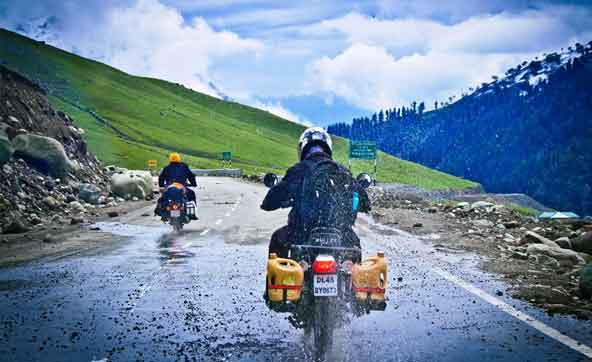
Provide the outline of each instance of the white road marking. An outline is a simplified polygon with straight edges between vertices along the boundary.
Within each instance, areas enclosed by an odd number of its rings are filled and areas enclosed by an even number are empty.
[[[220,225],[221,224],[223,220],[221,219],[220,219],[216,221],[215,224],[216,225]]]
[[[161,265],[158,269],[153,275],[151,279],[148,283],[138,289],[140,289],[140,291],[137,297],[133,303],[131,309],[130,308],[130,313],[134,313],[135,310],[137,305],[140,300],[152,287],[152,285],[155,280],[159,275],[158,273],[162,270],[163,266]]]
[[[501,300],[493,296],[473,285],[455,276],[448,272],[436,267],[431,267],[432,270],[444,278],[496,307],[506,313],[525,323],[540,332],[589,358],[592,358],[592,348],[577,341],[531,316],[518,310]],[[411,234],[393,227],[376,223],[369,217],[362,215],[369,226],[359,224],[355,225],[360,229],[371,232],[370,225],[382,230],[387,230],[398,233],[401,236],[409,238],[418,239],[417,237]]]
[[[210,230],[211,229],[206,229],[200,233],[200,236],[203,236],[207,234]]]
[[[549,337],[582,354],[589,358],[592,358],[592,348],[577,341],[540,321],[529,315],[518,310],[501,300],[493,296],[471,284],[455,276],[448,272],[438,268],[431,268],[438,274],[444,278],[496,307],[510,315],[516,318]]]
[[[229,217],[231,213],[232,212],[228,212],[223,216],[225,217]]]

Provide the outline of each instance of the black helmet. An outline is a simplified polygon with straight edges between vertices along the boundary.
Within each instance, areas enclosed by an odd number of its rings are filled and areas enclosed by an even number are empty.
[[[301,161],[306,154],[309,148],[314,145],[318,145],[322,147],[325,153],[332,157],[332,141],[330,136],[323,128],[317,127],[313,127],[305,130],[301,135],[299,141],[298,147],[299,157]]]

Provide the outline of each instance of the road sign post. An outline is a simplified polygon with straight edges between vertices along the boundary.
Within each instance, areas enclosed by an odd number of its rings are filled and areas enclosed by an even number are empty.
[[[349,154],[349,166],[351,170],[351,160],[374,160],[374,183],[376,182],[377,168],[377,153],[376,142],[370,141],[350,141]]]
[[[222,151],[222,165],[225,169],[225,167],[229,167],[229,169],[232,165],[232,152],[228,151],[224,151],[223,153]]]

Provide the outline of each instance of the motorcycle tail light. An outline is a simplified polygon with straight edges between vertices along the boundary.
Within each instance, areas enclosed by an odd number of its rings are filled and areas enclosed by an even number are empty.
[[[341,269],[345,272],[349,274],[352,272],[354,263],[350,260],[344,260],[341,265]]]
[[[314,273],[317,274],[336,273],[337,265],[336,261],[332,256],[328,256],[320,255],[314,260],[312,267]]]
[[[309,264],[304,260],[301,260],[299,263],[299,264],[305,273],[309,268]]]

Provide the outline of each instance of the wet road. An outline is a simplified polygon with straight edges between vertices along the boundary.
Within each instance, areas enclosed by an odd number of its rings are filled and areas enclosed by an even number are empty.
[[[0,361],[293,361],[310,360],[311,351],[301,332],[290,327],[285,314],[270,312],[262,301],[267,242],[272,231],[286,222],[286,211],[264,213],[257,208],[266,190],[259,186],[221,178],[200,178],[200,219],[179,235],[171,234],[170,228],[143,214],[152,210],[143,209],[132,212],[117,223],[100,224],[101,229],[130,238],[117,247],[49,262],[41,262],[0,270]],[[550,318],[540,311],[506,296],[504,285],[477,270],[475,258],[465,255],[443,255],[410,235],[361,219],[357,228],[362,239],[365,255],[372,255],[378,250],[385,250],[389,259],[389,303],[386,312],[376,312],[355,320],[336,334],[336,347],[330,360],[343,361],[585,361],[592,355],[592,324],[564,317]]]

